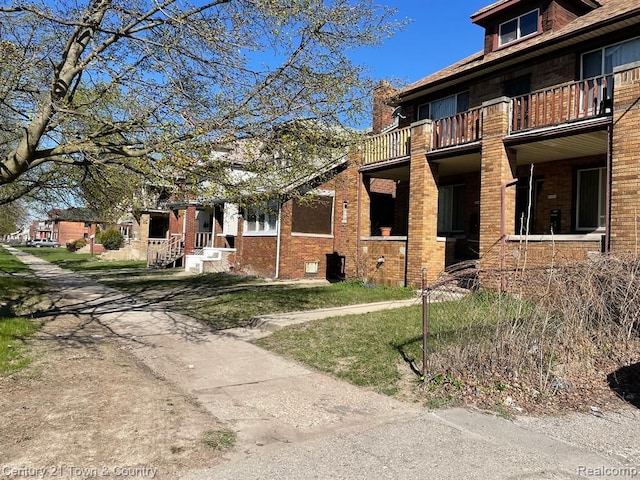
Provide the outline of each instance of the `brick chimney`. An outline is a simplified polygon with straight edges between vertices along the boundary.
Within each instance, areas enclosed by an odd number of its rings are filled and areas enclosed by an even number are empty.
[[[373,94],[373,133],[376,134],[393,123],[392,113],[394,109],[394,107],[388,103],[397,91],[388,81],[381,81],[375,86]]]

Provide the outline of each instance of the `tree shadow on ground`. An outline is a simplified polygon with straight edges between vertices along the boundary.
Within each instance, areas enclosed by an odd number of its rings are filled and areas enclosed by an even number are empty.
[[[610,387],[619,397],[637,408],[640,408],[640,363],[636,363],[631,365],[620,368],[607,376],[607,380]]]

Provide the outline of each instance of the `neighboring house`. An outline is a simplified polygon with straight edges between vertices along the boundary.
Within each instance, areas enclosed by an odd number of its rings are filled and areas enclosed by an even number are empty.
[[[358,262],[384,255],[387,264],[395,265],[387,274],[389,282],[419,285],[423,269],[432,280],[448,266],[467,259],[479,259],[483,268],[517,269],[524,262],[521,246],[526,243],[528,265],[544,266],[583,259],[601,252],[637,252],[640,211],[640,9],[636,0],[502,0],[471,15],[472,22],[485,29],[484,50],[394,93],[391,108],[377,101],[376,135],[367,141],[360,158]],[[371,185],[382,179],[394,179],[404,201],[396,202],[393,224],[399,235],[388,239],[373,238],[378,198],[368,193]]]
[[[473,14],[470,20],[486,31],[483,50],[396,92],[383,82],[374,94],[373,132],[363,144],[319,182],[312,177],[305,180],[318,197],[314,206],[282,191],[266,209],[241,208],[234,199],[176,202],[167,210],[160,231],[165,241],[181,245],[187,270],[231,270],[281,278],[360,278],[391,285],[420,285],[424,271],[431,282],[449,266],[468,260],[477,261],[484,270],[514,271],[523,266],[548,266],[585,259],[606,252],[618,253],[637,252],[640,223],[640,4],[629,0],[501,0]]]
[[[52,239],[52,226],[50,222],[43,220],[34,220],[29,227],[29,239],[41,239],[43,238],[48,239]]]
[[[101,223],[98,218],[96,212],[87,208],[77,208],[73,207],[66,209],[53,209],[48,214],[48,219],[43,223],[49,228],[50,236],[39,238],[50,238],[57,241],[63,246],[70,242],[80,239],[88,240],[96,234],[96,227]]]

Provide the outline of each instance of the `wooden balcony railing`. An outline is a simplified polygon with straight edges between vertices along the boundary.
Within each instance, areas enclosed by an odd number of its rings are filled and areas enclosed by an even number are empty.
[[[556,86],[521,96],[512,99],[512,110],[511,133],[525,130],[552,126],[574,121],[596,117],[610,112],[612,106],[613,76],[600,76]]]
[[[407,127],[370,137],[365,140],[363,148],[363,160],[365,165],[393,159],[397,158],[408,157],[410,154],[410,137],[411,127]]]
[[[476,108],[451,116],[442,118],[434,121],[433,129],[432,150],[461,145],[477,141],[482,138],[482,108]]]

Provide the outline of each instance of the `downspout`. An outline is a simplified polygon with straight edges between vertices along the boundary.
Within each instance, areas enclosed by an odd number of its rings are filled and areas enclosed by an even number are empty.
[[[282,204],[280,201],[278,204],[277,233],[276,253],[275,274],[275,279],[279,278],[280,259],[281,237],[281,220]]]
[[[501,184],[500,211],[500,269],[501,289],[501,293],[506,292],[507,284],[505,273],[506,267],[506,221],[505,217],[506,189],[511,186],[515,185],[517,183],[517,179]]]
[[[611,233],[610,229],[611,225],[611,200],[612,190],[611,186],[612,180],[612,124],[607,125],[607,148],[606,171],[607,179],[606,183],[605,208],[605,235],[603,249],[604,253],[609,253],[610,249]]]

